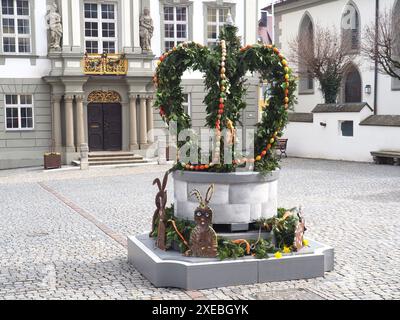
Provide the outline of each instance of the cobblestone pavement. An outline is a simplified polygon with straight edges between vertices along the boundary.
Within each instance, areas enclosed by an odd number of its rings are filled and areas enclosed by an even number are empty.
[[[126,248],[116,238],[145,232],[149,227],[153,210],[154,187],[150,184],[154,178],[162,176],[167,166],[155,166],[120,168],[93,168],[88,171],[71,170],[50,172],[34,169],[0,170],[0,299],[244,299],[400,299],[400,167],[332,161],[297,159],[283,160],[279,191],[279,205],[285,207],[304,205],[309,231],[308,237],[335,247],[335,271],[317,279],[252,285],[186,292],[178,289],[156,289],[132,267],[127,262]],[[112,233],[102,232],[101,226],[108,228]]]

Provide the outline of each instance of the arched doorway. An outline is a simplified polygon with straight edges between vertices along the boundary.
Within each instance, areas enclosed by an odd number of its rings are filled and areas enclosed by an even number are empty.
[[[347,103],[355,103],[362,102],[362,82],[360,74],[358,70],[353,66],[351,66],[346,73],[344,79],[344,102]]]
[[[89,103],[87,107],[88,121],[88,135],[89,151],[120,151],[122,148],[122,118],[121,97],[117,92],[111,91],[106,92],[102,91],[95,91],[90,94],[88,98]]]

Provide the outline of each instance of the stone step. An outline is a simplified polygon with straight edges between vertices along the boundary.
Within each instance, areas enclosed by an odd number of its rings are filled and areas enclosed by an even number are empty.
[[[89,153],[88,156],[90,158],[106,158],[123,157],[135,157],[139,155],[132,153],[108,153],[110,154],[104,153]]]
[[[147,161],[145,160],[117,160],[99,161],[93,161],[89,160],[89,165],[92,166],[97,166],[112,165],[131,164],[138,164],[147,163]]]
[[[89,158],[89,162],[92,161],[113,161],[118,160],[122,161],[127,160],[143,160],[143,157],[139,156],[135,156],[129,155],[131,156],[122,156],[104,157],[91,157]]]
[[[96,152],[94,153],[89,153],[88,156],[90,158],[106,158],[123,157],[141,157],[130,152]]]

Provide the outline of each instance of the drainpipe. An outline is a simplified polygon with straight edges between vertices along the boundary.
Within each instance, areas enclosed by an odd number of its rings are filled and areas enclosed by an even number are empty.
[[[272,10],[271,8],[272,22],[272,43],[274,46],[275,42],[275,0],[271,0]]]
[[[375,7],[375,68],[374,73],[375,71],[374,78],[374,89],[375,87],[374,94],[374,115],[378,115],[378,105],[377,107],[378,101],[378,60],[377,56],[378,50],[378,42],[379,22],[379,0],[376,0]]]

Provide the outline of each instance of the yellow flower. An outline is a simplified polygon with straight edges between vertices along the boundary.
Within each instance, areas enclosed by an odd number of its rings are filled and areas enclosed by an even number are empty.
[[[276,252],[274,256],[275,256],[276,259],[281,259],[282,257],[282,253],[278,251],[279,252]]]
[[[291,249],[288,247],[284,246],[283,253],[287,254],[290,253],[291,253]]]
[[[303,245],[305,246],[309,246],[309,241],[305,239],[303,239]]]

